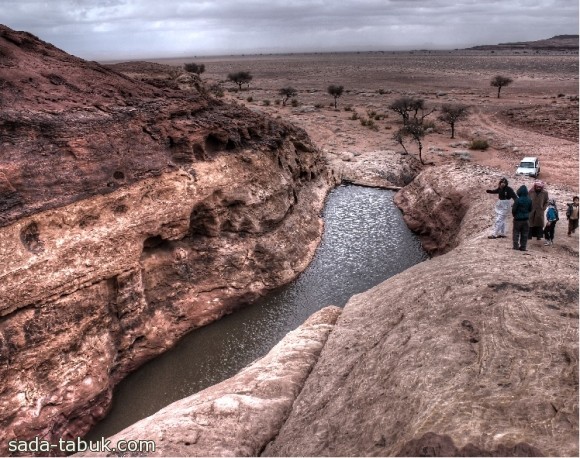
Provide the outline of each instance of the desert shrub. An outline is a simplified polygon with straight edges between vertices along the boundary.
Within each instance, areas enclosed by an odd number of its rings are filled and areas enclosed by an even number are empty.
[[[377,114],[376,111],[372,110],[367,110],[367,114],[369,118],[374,118],[376,115]]]
[[[486,140],[482,139],[474,139],[476,140],[472,140],[469,146],[469,149],[474,150],[486,150],[489,148],[489,144]]]
[[[385,125],[385,130],[391,130],[392,128],[392,126],[388,125],[386,127]]]
[[[344,111],[345,111],[349,112],[353,110],[352,106],[350,105],[348,105],[344,107]]]
[[[361,125],[369,128],[369,129],[377,131],[378,129],[378,128],[375,123],[372,119],[367,119],[361,118],[360,121]]]
[[[325,106],[321,103],[318,103],[314,104],[314,106],[315,108],[320,109],[324,107]]]
[[[235,93],[239,92],[239,89],[237,88],[228,88],[227,91],[230,92]]]
[[[351,120],[355,120],[359,119],[359,116],[357,112],[355,111],[353,111],[353,112],[349,119]]]
[[[293,107],[298,107],[299,105],[299,104],[298,100],[294,98],[293,100],[292,98],[291,105]]]
[[[382,89],[378,89],[376,92],[381,95],[384,95],[386,93],[385,90],[381,88]]]
[[[279,101],[281,100],[277,99],[274,101],[275,105],[279,106],[281,102]]]
[[[184,69],[188,72],[200,75],[205,72],[205,65],[203,64],[191,63],[187,63],[185,64],[184,65]]]
[[[250,96],[246,98],[247,102],[253,102],[253,98],[254,97]]]
[[[222,87],[218,84],[214,84],[209,87],[209,91],[214,95],[217,97],[222,97],[224,96],[224,92]]]
[[[424,120],[423,125],[424,129],[431,129],[434,131],[436,131],[437,127],[435,123],[436,122]]]
[[[263,99],[263,105],[266,106],[270,106],[271,102],[269,99],[265,99],[264,101]]]

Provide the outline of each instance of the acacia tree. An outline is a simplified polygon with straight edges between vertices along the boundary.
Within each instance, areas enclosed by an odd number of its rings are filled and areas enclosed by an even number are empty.
[[[187,72],[192,73],[199,75],[200,75],[205,72],[205,64],[199,64],[195,63],[191,62],[193,63],[188,63],[184,64],[184,68]]]
[[[411,113],[413,113],[413,119],[418,121],[422,124],[425,117],[434,112],[434,109],[425,113],[425,103],[423,99],[408,97],[402,97],[392,102],[389,106],[389,109],[399,114],[402,118],[404,127],[409,123]],[[417,115],[421,109],[421,116]]]
[[[451,129],[451,138],[454,139],[455,124],[459,121],[466,118],[469,114],[468,105],[456,104],[452,105],[448,104],[444,104],[441,109],[441,113],[438,119],[450,125]]]
[[[422,120],[416,119],[412,119],[407,122],[407,124],[400,128],[392,137],[402,146],[404,150],[408,153],[406,149],[404,143],[404,139],[409,136],[413,142],[414,140],[417,144],[419,153],[419,157],[421,164],[426,165],[422,158],[423,139],[426,134],[426,130],[423,124]]]
[[[343,86],[332,85],[328,85],[327,91],[330,95],[334,97],[334,104],[335,110],[337,107],[337,99],[343,94],[344,88]]]
[[[279,90],[279,95],[283,96],[282,102],[283,106],[285,106],[288,99],[289,99],[297,95],[297,90],[292,87],[286,87]]]
[[[253,78],[253,77],[250,72],[242,71],[238,71],[240,72],[229,73],[227,77],[227,80],[231,81],[237,84],[240,90],[242,89],[242,84],[247,84],[248,86],[250,82]]]
[[[513,82],[511,78],[500,75],[496,75],[492,80],[491,83],[490,83],[492,87],[497,87],[498,89],[497,98],[500,98],[500,92],[502,87],[507,86]]]

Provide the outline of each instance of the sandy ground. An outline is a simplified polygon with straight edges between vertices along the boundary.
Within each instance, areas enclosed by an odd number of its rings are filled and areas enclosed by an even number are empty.
[[[513,178],[518,162],[525,156],[539,156],[541,163],[541,177],[549,186],[551,182],[577,193],[578,188],[578,55],[569,53],[477,52],[425,52],[239,56],[157,61],[161,63],[176,65],[193,61],[206,64],[206,71],[201,77],[208,83],[219,83],[225,90],[224,98],[287,120],[304,128],[322,150],[360,152],[402,148],[391,138],[400,125],[400,116],[387,108],[392,101],[406,95],[423,98],[428,108],[439,110],[444,103],[462,103],[470,106],[471,116],[456,125],[456,138],[451,141],[449,126],[437,120],[438,110],[425,119],[436,123],[435,131],[424,139],[423,155],[425,160],[440,163],[458,160],[459,156],[468,157],[471,161],[492,167]],[[226,81],[227,74],[236,71],[250,71],[254,77],[248,88],[235,92],[235,84]],[[278,89],[292,85],[298,92],[296,99],[299,106],[282,106]],[[497,89],[490,86],[491,78],[498,74],[511,77],[515,82],[501,90],[501,98],[497,99]],[[333,99],[326,91],[329,84],[344,85],[345,92],[338,102],[338,109],[334,110]],[[485,151],[470,151],[467,147],[470,140],[486,139],[492,147]],[[374,128],[363,126],[360,119],[367,119],[374,114]],[[413,155],[418,152],[416,144],[409,144],[407,148]],[[358,119],[351,119],[356,111]]]

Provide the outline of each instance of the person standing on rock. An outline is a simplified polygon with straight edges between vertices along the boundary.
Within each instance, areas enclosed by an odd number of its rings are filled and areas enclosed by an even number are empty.
[[[543,239],[544,219],[544,213],[548,205],[548,194],[544,189],[544,183],[538,180],[534,182],[534,186],[529,196],[532,201],[532,209],[529,220],[530,229],[528,238],[531,239],[535,236],[539,241]]]
[[[508,186],[508,181],[505,177],[500,179],[497,189],[491,190],[486,190],[487,193],[494,194],[498,194],[498,200],[495,207],[496,219],[493,232],[488,238],[493,239],[506,237],[506,222],[510,209],[510,199],[516,201],[517,196],[513,189]]]
[[[548,209],[546,214],[546,218],[547,222],[544,229],[545,243],[546,246],[553,245],[554,234],[557,221],[559,220],[558,209],[557,211],[556,203],[554,199],[549,199],[548,204]]]
[[[513,227],[513,249],[523,251],[527,251],[527,244],[529,228],[529,214],[532,208],[532,202],[528,195],[528,190],[526,186],[522,184],[516,193],[518,197],[512,207],[512,214],[514,218]]]
[[[578,227],[579,217],[579,197],[575,196],[572,203],[567,204],[566,216],[568,220],[568,234],[569,238],[575,231]]]

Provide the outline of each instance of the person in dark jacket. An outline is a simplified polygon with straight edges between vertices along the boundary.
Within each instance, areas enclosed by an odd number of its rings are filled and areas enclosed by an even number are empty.
[[[495,207],[496,219],[492,234],[488,238],[493,239],[506,237],[506,222],[510,207],[510,199],[516,200],[517,196],[511,187],[508,186],[508,180],[505,178],[501,178],[498,185],[498,188],[493,190],[486,190],[487,193],[494,194],[498,194],[498,200]]]
[[[529,228],[529,215],[532,208],[532,202],[528,195],[527,186],[523,185],[517,190],[517,195],[518,197],[512,207],[512,214],[514,218],[513,225],[513,249],[523,251],[527,251],[527,244]]]

